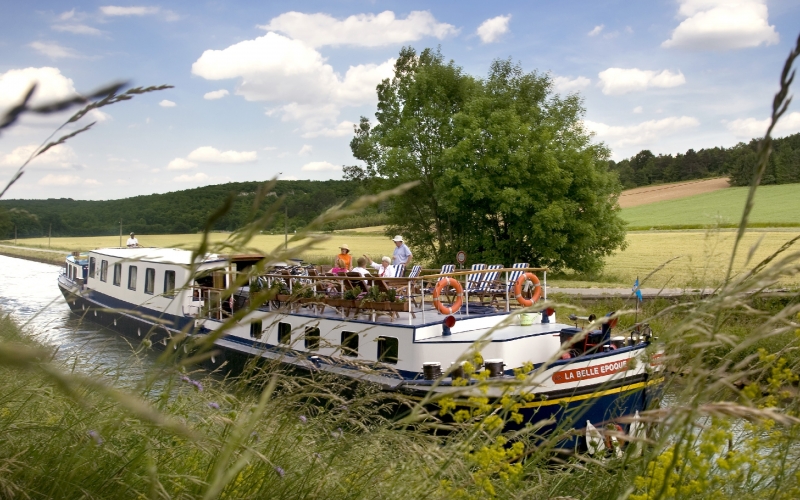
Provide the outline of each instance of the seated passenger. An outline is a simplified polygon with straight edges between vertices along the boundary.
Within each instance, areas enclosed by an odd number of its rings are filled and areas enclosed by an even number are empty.
[[[368,261],[370,266],[376,270],[379,277],[390,278],[395,277],[396,270],[395,266],[391,266],[391,258],[387,256],[382,257],[382,260],[380,264],[373,262],[369,256],[365,255],[364,256]]]
[[[336,255],[337,259],[341,259],[344,264],[344,267],[348,270],[352,269],[352,255],[348,252],[350,252],[348,245],[342,244],[340,247],[340,254]]]
[[[330,271],[332,274],[337,275],[340,273],[346,273],[348,270],[345,263],[341,258],[337,258],[334,266]]]
[[[371,275],[369,271],[365,267],[367,264],[367,258],[363,257],[359,257],[357,260],[357,267],[352,268],[352,272],[356,272],[363,276],[367,276]]]

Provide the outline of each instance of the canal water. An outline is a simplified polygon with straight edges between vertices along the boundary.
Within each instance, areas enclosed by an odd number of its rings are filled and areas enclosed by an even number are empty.
[[[131,386],[142,381],[147,370],[154,367],[158,353],[151,351],[141,351],[134,354],[135,348],[125,338],[114,332],[88,321],[84,321],[72,314],[57,286],[57,279],[62,267],[0,255],[0,312],[8,314],[30,334],[43,344],[57,349],[56,359],[65,362],[68,366],[84,373],[103,375],[117,381],[118,385]]]

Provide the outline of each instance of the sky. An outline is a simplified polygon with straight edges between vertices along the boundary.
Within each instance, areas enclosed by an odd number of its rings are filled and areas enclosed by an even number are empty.
[[[341,166],[358,164],[349,150],[354,125],[362,115],[374,120],[377,83],[392,75],[393,63],[402,47],[436,48],[471,75],[484,78],[493,60],[510,58],[527,72],[549,73],[558,94],[577,93],[583,98],[585,127],[610,148],[616,161],[646,149],[660,155],[718,146],[729,147],[764,133],[783,64],[800,31],[800,2],[787,0],[515,1],[390,1],[342,0],[277,2],[189,1],[164,3],[61,1],[3,2],[0,19],[0,113],[17,103],[32,81],[38,82],[33,104],[91,91],[119,79],[136,86],[168,84],[175,86],[92,112],[67,132],[96,121],[93,129],[36,158],[6,198],[113,199],[234,181],[263,181],[271,179],[341,179]],[[0,179],[9,177],[69,114],[26,118],[0,134]],[[776,137],[800,132],[800,109],[791,107],[776,131]]]

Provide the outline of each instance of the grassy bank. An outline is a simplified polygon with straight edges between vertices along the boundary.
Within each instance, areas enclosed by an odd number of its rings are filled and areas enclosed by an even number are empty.
[[[9,246],[2,246],[0,249],[0,255],[3,255],[11,257],[16,257],[43,263],[58,265],[64,265],[64,261],[65,257],[68,252],[55,253],[47,251],[40,251],[22,248],[16,248]]]
[[[712,226],[719,224],[727,224],[737,227],[741,217],[748,191],[748,187],[733,187],[679,199],[661,201],[623,209],[621,213],[623,219],[632,227],[641,228],[695,225]],[[749,222],[763,226],[777,224],[800,225],[800,184],[760,186],[755,198],[755,206]]]

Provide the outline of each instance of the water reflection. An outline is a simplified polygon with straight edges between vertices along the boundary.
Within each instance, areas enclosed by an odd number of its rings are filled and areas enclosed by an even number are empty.
[[[57,286],[57,278],[61,268],[57,266],[4,256],[0,256],[0,310],[11,315],[14,319],[43,344],[58,348],[56,359],[66,362],[69,367],[85,373],[100,374],[110,377],[125,386],[141,382],[148,370],[154,367],[158,353],[150,351],[133,354],[134,348],[125,338],[114,332],[88,321],[84,321],[72,314]]]

